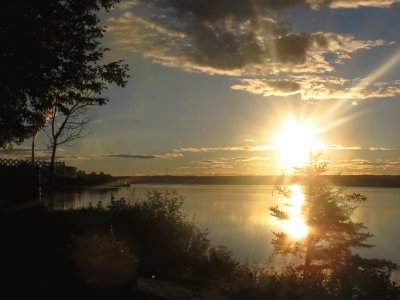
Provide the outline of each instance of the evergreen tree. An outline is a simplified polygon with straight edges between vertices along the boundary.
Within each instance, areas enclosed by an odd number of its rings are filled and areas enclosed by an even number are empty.
[[[308,227],[308,234],[303,238],[299,239],[295,239],[283,232],[274,233],[275,236],[272,242],[277,253],[284,255],[289,254],[304,258],[304,269],[309,270],[314,267],[330,268],[338,264],[342,264],[351,254],[351,248],[366,248],[373,247],[365,242],[373,235],[365,231],[366,227],[362,223],[354,222],[351,217],[358,204],[365,201],[366,197],[357,193],[346,193],[345,188],[339,188],[329,185],[323,174],[327,169],[327,164],[319,159],[319,156],[314,156],[306,166],[297,169],[301,179],[302,192],[304,196],[304,202],[302,208],[302,213],[305,225]],[[288,221],[290,217],[287,210],[278,206],[270,208],[271,215],[282,221]],[[283,187],[278,189],[285,197],[290,197],[290,189]]]

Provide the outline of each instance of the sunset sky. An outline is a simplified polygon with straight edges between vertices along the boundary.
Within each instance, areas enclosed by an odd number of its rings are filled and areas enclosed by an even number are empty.
[[[102,12],[101,19],[108,28],[104,41],[105,46],[111,48],[106,60],[124,59],[129,65],[131,77],[125,89],[110,87],[106,93],[111,100],[108,104],[93,111],[93,120],[88,129],[89,135],[59,150],[57,158],[86,171],[102,171],[117,175],[161,174],[176,175],[257,175],[280,174],[285,168],[280,162],[275,139],[288,119],[308,124],[315,130],[316,138],[324,146],[321,151],[328,160],[331,173],[356,174],[400,174],[400,1],[393,0],[136,0],[122,2],[108,14]],[[2,156],[21,157],[30,155],[30,140],[12,150],[2,150]],[[37,159],[49,159],[45,135],[42,131],[37,138]],[[300,149],[302,142],[300,137],[291,147]]]

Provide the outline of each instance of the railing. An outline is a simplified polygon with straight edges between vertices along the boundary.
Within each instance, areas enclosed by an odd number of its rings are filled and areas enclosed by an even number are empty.
[[[42,161],[36,161],[32,162],[31,160],[24,160],[12,159],[0,158],[0,167],[37,167],[41,169],[49,168],[50,166],[50,162]],[[65,162],[55,162],[55,168],[65,168]]]
[[[29,160],[20,160],[16,159],[0,158],[0,212],[5,209],[28,203],[37,202],[42,200],[42,190],[50,186],[50,163],[45,161],[37,161],[33,162]],[[55,162],[54,172],[59,176],[63,176],[66,170],[64,162]]]

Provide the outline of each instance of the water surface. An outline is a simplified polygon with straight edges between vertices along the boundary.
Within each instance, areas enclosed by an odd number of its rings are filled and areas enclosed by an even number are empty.
[[[262,263],[269,259],[272,253],[271,240],[273,236],[273,231],[282,231],[282,225],[273,217],[269,215],[268,208],[282,202],[283,197],[276,192],[273,186],[263,185],[153,185],[138,184],[134,186],[112,189],[94,189],[60,193],[56,196],[55,205],[57,209],[65,209],[87,207],[91,202],[93,206],[100,201],[106,206],[112,195],[117,198],[123,197],[128,201],[144,197],[147,190],[168,191],[175,190],[184,196],[185,200],[183,208],[189,220],[194,218],[194,222],[201,228],[208,228],[210,240],[215,244],[226,245],[240,260],[255,263]],[[400,188],[366,188],[348,188],[347,192],[354,192],[361,193],[368,197],[367,203],[362,203],[352,218],[356,221],[363,222],[374,236],[368,241],[376,246],[371,249],[364,249],[359,252],[364,256],[390,259],[400,264],[400,242],[398,230],[400,226]]]

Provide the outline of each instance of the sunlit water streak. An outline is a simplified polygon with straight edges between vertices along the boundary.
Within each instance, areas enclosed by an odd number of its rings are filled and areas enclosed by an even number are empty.
[[[290,218],[283,223],[284,232],[294,239],[299,239],[303,238],[307,235],[308,231],[308,226],[304,222],[303,212],[302,208],[304,203],[304,195],[301,186],[297,185],[290,185],[289,188],[291,194],[289,198],[287,198],[285,202],[287,207],[285,209],[288,214]]]

